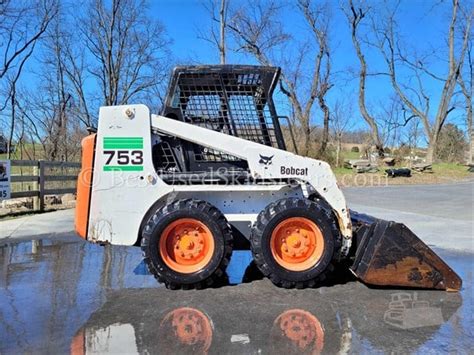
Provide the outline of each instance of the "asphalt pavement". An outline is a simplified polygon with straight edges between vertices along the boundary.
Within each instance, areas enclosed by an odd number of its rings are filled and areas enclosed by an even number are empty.
[[[350,209],[378,217],[382,219],[391,220],[404,223],[418,235],[426,244],[441,248],[474,252],[474,216],[473,212],[474,196],[474,180],[462,183],[438,185],[403,185],[395,186],[348,188],[343,190]]]
[[[0,221],[0,354],[35,353],[233,353],[237,354],[312,353],[469,353],[474,349],[473,300],[472,197],[473,183],[450,185],[344,189],[350,208],[380,217],[404,222],[437,251],[440,256],[463,278],[463,289],[459,292],[372,288],[354,279],[350,273],[340,269],[340,277],[317,289],[287,290],[278,288],[262,277],[251,262],[250,253],[243,251],[234,252],[227,276],[218,288],[195,291],[170,291],[158,284],[145,268],[139,248],[115,246],[102,247],[82,241],[72,233],[72,210]]]

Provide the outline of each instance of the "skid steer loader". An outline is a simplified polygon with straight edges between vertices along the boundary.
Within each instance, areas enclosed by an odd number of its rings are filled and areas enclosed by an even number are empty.
[[[279,79],[280,69],[272,66],[180,66],[174,69],[161,115],[152,115],[145,105],[131,105],[100,108],[97,132],[83,139],[82,168],[79,176],[75,223],[77,232],[82,238],[95,243],[141,246],[149,271],[169,288],[199,288],[211,285],[223,277],[233,249],[250,248],[256,265],[274,284],[287,288],[316,287],[334,270],[334,263],[350,261],[350,270],[365,283],[378,285],[456,290],[461,289],[461,278],[403,224],[381,220],[350,211],[330,167],[326,162],[300,156],[286,151],[285,141],[272,97],[274,89]],[[291,132],[289,122],[285,129]]]

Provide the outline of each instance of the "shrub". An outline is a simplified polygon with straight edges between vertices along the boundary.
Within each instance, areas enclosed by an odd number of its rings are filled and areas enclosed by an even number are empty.
[[[355,153],[359,153],[360,151],[359,147],[358,146],[354,146],[351,148],[351,152]]]
[[[458,128],[455,124],[447,123],[441,130],[437,146],[436,154],[436,158],[444,162],[462,162],[464,159],[464,155],[467,148],[467,143],[463,131]]]

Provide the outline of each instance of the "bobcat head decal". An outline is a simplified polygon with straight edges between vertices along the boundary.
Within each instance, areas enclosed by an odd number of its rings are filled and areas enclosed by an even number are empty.
[[[265,165],[271,165],[272,163],[272,159],[274,156],[274,155],[267,157],[269,156],[264,156],[260,154],[260,158],[259,163]]]

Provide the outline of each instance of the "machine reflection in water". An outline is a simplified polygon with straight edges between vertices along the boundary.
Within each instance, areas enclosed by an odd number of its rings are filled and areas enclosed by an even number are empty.
[[[303,352],[320,353],[324,346],[324,331],[322,326],[318,319],[311,313],[300,309],[291,309],[280,314],[274,321],[270,338],[277,344],[282,345],[277,348],[283,349],[289,346],[291,350],[296,349]]]
[[[209,316],[197,309],[189,307],[182,307],[168,312],[158,326],[156,348],[146,349],[166,353],[180,353],[207,354],[213,342],[214,325]],[[324,329],[318,319],[311,313],[300,309],[290,309],[279,315],[274,321],[268,338],[271,348],[279,352],[320,354],[324,347]],[[89,328],[81,329],[72,340],[71,347],[71,354],[77,355],[84,354],[107,353],[141,353],[137,347],[137,338],[131,324],[114,323],[104,328]],[[238,344],[245,347],[251,342],[248,334],[233,334],[228,337],[229,346]]]
[[[193,352],[202,353],[207,353],[212,342],[213,328],[210,318],[200,311],[196,309],[187,307],[183,307],[174,310],[168,313],[161,322],[159,326],[159,338],[168,343],[165,348],[178,351],[183,348],[192,349]]]
[[[303,305],[305,308],[290,308],[281,304],[289,300],[283,298],[281,303],[269,302],[265,306],[258,302],[253,302],[259,291],[248,297],[229,297],[229,312],[222,312],[222,303],[215,299],[197,300],[187,292],[180,293],[178,301],[166,291],[158,295],[161,290],[155,290],[155,299],[163,301],[147,306],[137,298],[150,299],[151,294],[146,290],[129,292],[121,291],[111,294],[107,303],[78,331],[71,344],[71,353],[76,354],[113,353],[115,349],[121,348],[133,353],[192,354],[248,353],[279,354],[308,354],[366,352],[394,352],[419,351],[425,343],[434,337],[444,322],[448,321],[460,305],[460,299],[455,293],[445,299],[438,293],[406,293],[439,313],[442,321],[438,324],[428,323],[424,327],[419,323],[419,330],[416,334],[408,330],[400,332],[393,336],[394,326],[386,321],[384,310],[393,302],[389,294],[385,292],[369,299],[372,306],[365,309],[348,305],[338,307],[331,300],[323,301],[320,296],[311,307],[305,296],[291,295],[292,303]],[[136,300],[139,314],[119,316],[116,312],[118,307],[114,299]],[[426,317],[423,313],[412,313],[410,320],[423,322]],[[171,309],[173,304],[188,304]],[[124,339],[128,339],[128,346],[122,346]],[[257,282],[259,289],[264,282]],[[130,332],[130,326],[134,328],[134,332]],[[253,303],[254,309],[248,308]],[[114,323],[107,325],[107,320]]]

